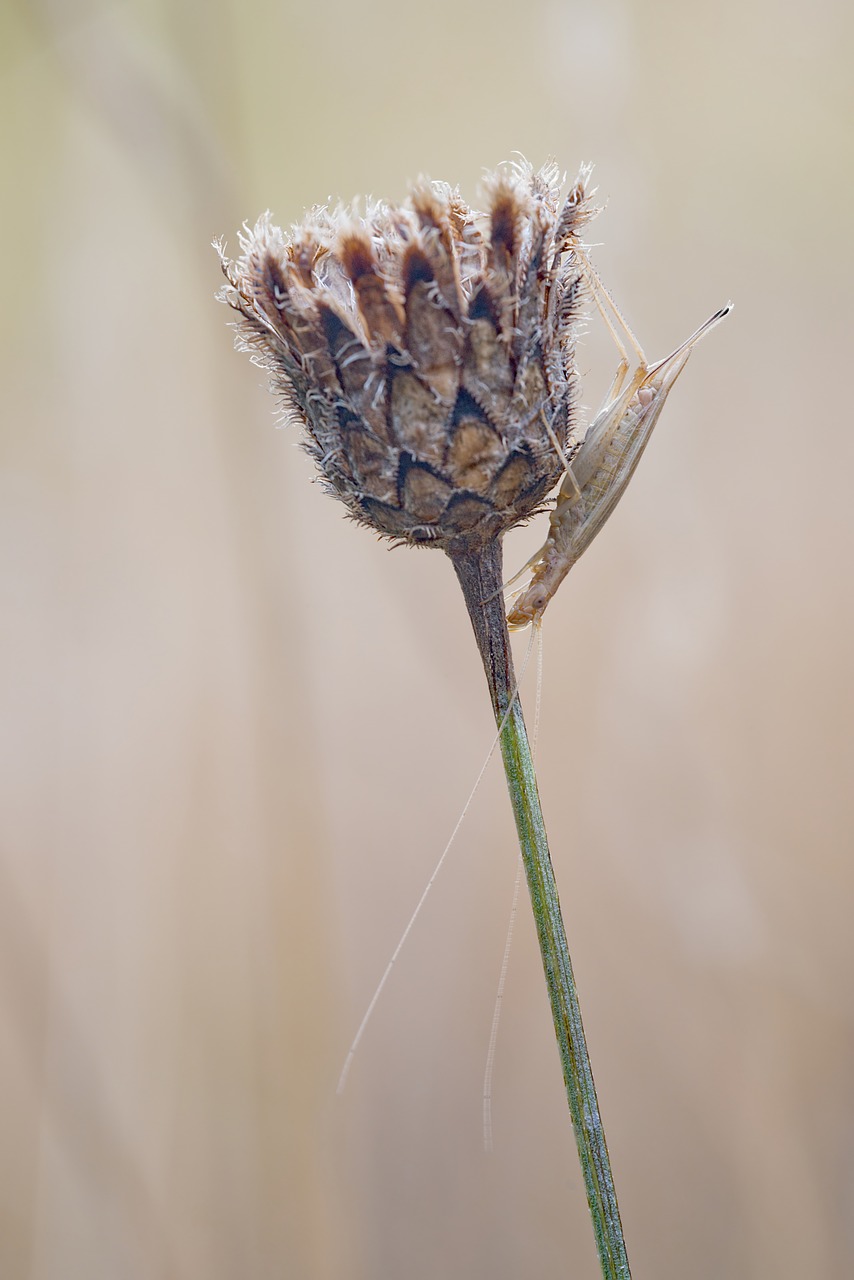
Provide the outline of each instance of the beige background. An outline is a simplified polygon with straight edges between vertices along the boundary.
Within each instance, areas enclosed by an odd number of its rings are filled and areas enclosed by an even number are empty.
[[[388,552],[319,493],[293,433],[276,432],[261,375],[233,351],[209,240],[269,207],[287,224],[312,202],[366,191],[399,199],[420,171],[457,182],[473,200],[480,172],[519,149],[536,162],[592,160],[607,208],[593,230],[599,266],[653,357],[662,355],[729,296],[737,310],[694,356],[620,513],[568,582],[546,619],[541,783],[636,1280],[822,1280],[854,1273],[854,1014],[851,511],[852,11],[846,0],[483,4],[145,0],[11,0],[0,27],[3,276],[0,662],[0,1274],[4,1280],[502,1280],[597,1273],[531,924],[519,916],[495,1078],[495,1153],[481,1150],[481,1077],[515,867],[510,812],[493,766],[371,1025],[342,1100],[333,1089],[351,1035],[483,759],[493,732],[481,674],[451,568],[439,553]],[[595,323],[580,358],[593,408],[615,360]],[[507,564],[517,567],[543,536],[536,528],[511,538]]]

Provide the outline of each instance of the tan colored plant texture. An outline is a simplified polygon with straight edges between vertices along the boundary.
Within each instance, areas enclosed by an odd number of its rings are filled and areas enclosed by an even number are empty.
[[[491,539],[537,511],[564,471],[554,440],[570,453],[575,442],[575,344],[584,290],[582,267],[570,246],[593,212],[585,187],[588,171],[584,169],[561,207],[558,169],[551,164],[537,172],[522,163],[492,174],[486,184],[488,211],[479,215],[446,183],[420,183],[402,205],[372,204],[360,218],[353,209],[316,208],[288,238],[265,216],[241,238],[242,257],[223,263],[228,282],[221,297],[237,311],[239,340],[270,373],[287,412],[307,428],[306,442],[328,489],[345,503],[352,517],[390,538],[442,547]]]

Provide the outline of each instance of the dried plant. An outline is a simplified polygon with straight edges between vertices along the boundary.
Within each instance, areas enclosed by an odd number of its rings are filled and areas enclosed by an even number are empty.
[[[558,168],[505,167],[486,180],[486,212],[475,213],[449,185],[422,182],[401,205],[371,204],[361,217],[355,208],[315,208],[288,237],[265,216],[241,237],[241,256],[232,262],[218,246],[227,283],[219,296],[236,311],[238,343],[268,370],[286,415],[300,424],[325,488],[344,503],[351,518],[395,542],[440,547],[450,556],[460,582],[487,677],[541,950],[564,1077],[603,1276],[628,1280],[629,1267],[524,722],[516,690],[502,590],[501,538],[506,531],[537,513],[561,478],[565,477],[548,542],[535,566],[534,595],[512,616],[515,624],[538,620],[553,590],[604,522],[623,490],[686,354],[649,367],[638,350],[643,371],[598,415],[583,452],[576,423],[575,346],[585,295],[598,284],[578,235],[595,212],[587,188],[589,170],[584,168],[561,203]],[[574,455],[580,454],[584,488],[571,475]],[[547,566],[552,586],[542,587]]]
[[[552,165],[536,174],[527,166],[516,166],[489,179],[489,214],[475,214],[454,189],[438,183],[419,185],[403,206],[371,205],[362,219],[351,210],[315,209],[289,239],[264,216],[241,240],[242,258],[224,264],[228,284],[221,296],[238,312],[240,341],[270,373],[287,411],[307,428],[306,443],[330,492],[344,501],[353,518],[394,539],[452,549],[491,541],[537,510],[564,470],[552,438],[571,449],[575,382],[574,345],[584,283],[577,262],[560,258],[591,213],[582,175],[560,211],[557,169]]]

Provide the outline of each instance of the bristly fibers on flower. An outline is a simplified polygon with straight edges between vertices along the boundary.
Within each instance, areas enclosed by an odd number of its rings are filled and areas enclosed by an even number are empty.
[[[453,548],[483,545],[534,513],[560,478],[564,465],[552,442],[556,437],[566,457],[577,447],[574,412],[575,349],[584,285],[572,239],[593,213],[583,169],[563,206],[559,200],[559,175],[554,164],[537,171],[524,162],[499,169],[486,180],[486,212],[477,213],[447,184],[420,182],[401,205],[374,203],[361,218],[353,209],[315,209],[287,236],[265,215],[240,237],[242,256],[232,262],[220,251],[227,283],[219,296],[238,313],[238,341],[267,370],[288,414],[300,422],[325,486],[345,503],[352,518],[397,541]]]

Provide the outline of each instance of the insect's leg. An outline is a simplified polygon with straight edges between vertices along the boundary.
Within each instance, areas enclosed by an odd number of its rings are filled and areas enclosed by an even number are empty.
[[[638,389],[642,386],[647,375],[648,365],[646,355],[586,252],[579,244],[575,248],[581,268],[587,279],[596,306],[620,354],[620,363],[609,390],[595,418],[588,428],[585,441],[591,443],[603,436],[610,437]],[[629,354],[609,313],[608,306],[632,349],[638,365],[630,381],[626,387],[626,380],[631,364]]]
[[[644,352],[592,263],[586,251],[577,240],[573,240],[573,251],[590,288],[596,306],[620,354],[621,360],[600,414],[608,407],[615,404],[622,389],[631,364],[628,351],[620,336],[619,328],[625,336],[643,373],[634,376],[632,396],[644,377],[647,369],[647,360]],[[581,497],[581,488],[569,462],[545,414],[541,411],[542,420],[553,445],[564,466],[564,479],[562,483],[558,503],[577,502]],[[609,307],[618,327],[613,322]]]
[[[543,409],[541,409],[540,414],[547,433],[556,452],[564,466],[564,478],[561,486],[560,497],[571,497],[573,501],[581,497],[581,490],[573,473],[571,465]]]
[[[628,352],[616,329],[608,312],[608,308],[631,348],[639,364],[646,367],[647,363],[644,351],[587,254],[580,245],[576,245],[575,250],[583,273],[587,280],[595,303],[620,353],[622,361],[630,364]]]
[[[499,595],[507,593],[509,588],[515,583],[530,569],[534,569],[537,563],[540,559],[545,549],[545,545],[538,549],[520,569],[510,578],[504,582],[500,588],[482,600],[481,603],[485,604]],[[520,594],[523,588],[519,588],[517,591],[512,593],[513,599]]]
[[[630,367],[628,360],[624,357],[621,361],[608,392],[603,403],[603,407],[615,401],[619,395],[624,383]]]
[[[505,591],[515,583],[529,570],[535,570],[550,544],[555,529],[566,516],[567,508],[583,502],[581,484],[545,413],[541,409],[541,419],[553,446],[564,467],[564,474],[554,508],[550,515],[550,532],[548,541],[534,553],[521,569],[502,585]],[[639,366],[625,390],[622,389],[630,366],[625,352],[602,408],[589,428],[585,444],[592,431],[594,439],[598,439],[602,426],[618,420],[626,406],[620,402],[620,395],[627,404],[646,376],[646,365]],[[620,345],[616,332],[608,322],[615,341]],[[587,461],[583,445],[581,455]]]
[[[529,570],[533,570],[541,558],[548,545],[548,542],[538,549],[520,569],[520,570],[503,584],[501,590],[506,591],[524,575]],[[514,598],[520,594],[522,587],[513,594]]]
[[[484,599],[481,603],[486,603],[500,594],[504,594],[529,570],[534,570],[549,545],[546,541],[522,566],[512,577],[503,582],[501,588]],[[526,587],[517,589],[510,598],[515,599]]]
[[[594,300],[620,354],[621,360],[605,401],[588,429],[574,464],[570,463],[545,414],[541,411],[542,421],[553,446],[564,467],[564,475],[551,517],[548,540],[504,586],[509,588],[529,569],[534,569],[534,577],[544,565],[546,553],[553,550],[557,539],[579,513],[584,514],[583,488],[599,466],[635,395],[646,380],[648,369],[645,353],[605,287],[581,245],[574,240],[573,250],[590,287]],[[631,366],[629,353],[608,311],[608,306],[635,354],[638,364],[630,380],[626,381]]]

